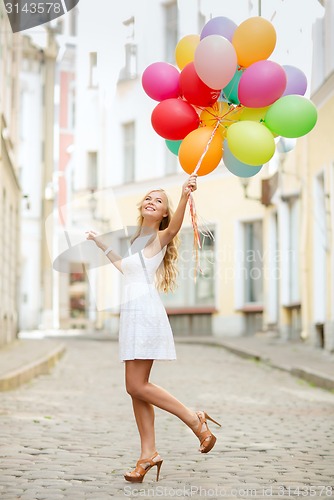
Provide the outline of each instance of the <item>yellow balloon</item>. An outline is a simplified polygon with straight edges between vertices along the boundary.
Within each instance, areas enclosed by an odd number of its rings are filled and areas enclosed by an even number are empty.
[[[238,64],[242,67],[247,67],[256,62],[262,60],[266,60],[272,53],[276,44],[276,32],[274,26],[267,20],[261,17],[253,17],[247,19],[238,26],[233,35],[232,44],[237,52]]]
[[[175,51],[175,57],[177,65],[181,70],[189,63],[193,61],[194,57],[195,51],[200,41],[200,36],[196,34],[190,34],[192,35],[187,35],[180,39],[176,46]]]
[[[250,120],[259,122],[264,120],[266,113],[270,106],[265,106],[267,107],[257,108],[252,108],[244,107],[240,115],[240,119],[241,121]]]
[[[240,121],[230,126],[227,133],[228,146],[233,155],[240,161],[248,165],[258,166],[264,164],[270,160],[274,154],[275,150],[275,143],[273,135],[267,128],[265,125],[251,121]]]

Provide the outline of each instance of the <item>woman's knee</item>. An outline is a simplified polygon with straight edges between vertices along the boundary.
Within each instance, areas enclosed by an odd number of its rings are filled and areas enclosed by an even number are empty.
[[[126,381],[126,389],[127,393],[132,397],[135,397],[139,399],[143,395],[144,391],[144,384],[140,383],[137,381]]]

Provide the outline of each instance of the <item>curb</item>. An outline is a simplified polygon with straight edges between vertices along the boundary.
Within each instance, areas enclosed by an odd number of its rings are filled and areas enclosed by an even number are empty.
[[[334,391],[334,378],[329,377],[320,373],[305,368],[297,367],[289,367],[276,363],[271,359],[248,349],[243,348],[243,349],[223,343],[222,341],[209,340],[197,339],[199,340],[191,339],[188,340],[180,338],[176,341],[185,344],[191,344],[204,345],[222,348],[240,357],[261,362],[273,368],[289,373],[293,376],[303,380],[317,387],[331,391]]]
[[[334,378],[326,377],[319,373],[310,370],[306,370],[302,368],[292,368],[290,371],[292,375],[293,375],[306,381],[315,386],[332,391],[334,390]]]
[[[48,374],[57,362],[64,354],[66,350],[65,344],[61,344],[46,355],[29,364],[24,365],[18,369],[11,371],[0,377],[0,392],[16,389],[21,385],[29,381],[35,377],[42,374]]]

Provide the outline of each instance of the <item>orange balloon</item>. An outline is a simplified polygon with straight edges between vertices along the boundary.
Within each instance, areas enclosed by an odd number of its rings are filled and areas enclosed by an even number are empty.
[[[274,49],[276,44],[276,32],[274,26],[267,20],[261,17],[253,17],[246,20],[239,25],[235,31],[233,37],[232,42],[237,54],[238,64],[242,67],[247,67],[256,62],[261,60],[265,60],[270,56]]]
[[[189,63],[193,61],[194,57],[195,51],[200,41],[200,36],[197,34],[190,34],[192,35],[187,35],[180,39],[176,46],[175,51],[175,57],[177,65],[181,70]]]
[[[178,154],[181,167],[189,174],[193,173],[210,140],[214,131],[214,127],[201,127],[189,133],[182,141]],[[223,141],[220,133],[216,131],[209,146],[207,151],[202,159],[201,164],[197,173],[200,176],[206,175],[213,171],[218,165],[222,157],[223,151]]]

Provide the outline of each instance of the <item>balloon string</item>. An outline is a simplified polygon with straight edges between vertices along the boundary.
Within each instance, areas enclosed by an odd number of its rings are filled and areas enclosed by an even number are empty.
[[[193,250],[194,248],[195,258],[194,279],[196,283],[197,275],[198,271],[203,274],[199,261],[199,249],[201,249],[200,232],[198,226],[198,218],[197,214],[194,200],[190,190],[188,197],[189,206],[194,235]],[[196,174],[197,173],[213,139],[214,135],[219,127],[220,123],[218,120],[212,132],[208,142],[199,160],[192,174]],[[207,234],[212,235],[211,231],[208,228],[206,231]]]
[[[192,174],[196,174],[198,171],[204,158],[205,154],[206,154],[211,143],[213,139],[214,135],[217,130],[217,129],[219,126],[219,121],[217,121],[217,123],[214,128],[212,132],[208,142],[194,170]]]

